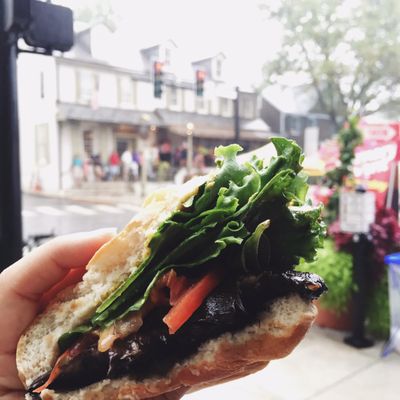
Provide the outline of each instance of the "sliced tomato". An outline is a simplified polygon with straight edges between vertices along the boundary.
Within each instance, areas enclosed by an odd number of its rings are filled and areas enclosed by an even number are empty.
[[[186,291],[179,299],[175,305],[174,305],[163,319],[163,322],[168,326],[170,334],[174,334],[193,314],[198,309],[205,299],[218,285],[221,281],[222,277],[221,271],[217,270],[209,272],[196,283],[188,289]]]

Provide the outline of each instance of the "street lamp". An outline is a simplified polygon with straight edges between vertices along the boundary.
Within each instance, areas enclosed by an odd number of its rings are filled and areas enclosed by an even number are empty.
[[[186,124],[187,144],[187,174],[190,175],[193,167],[193,137],[194,125],[191,121]]]

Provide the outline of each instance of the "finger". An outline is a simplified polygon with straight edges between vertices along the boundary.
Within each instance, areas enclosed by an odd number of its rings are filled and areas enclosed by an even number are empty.
[[[65,277],[70,269],[85,266],[97,249],[112,237],[109,231],[97,231],[92,233],[70,235],[57,238],[45,244],[1,273],[0,278],[0,330],[0,351],[10,352],[14,351],[19,337],[38,312],[39,302],[41,295]]]
[[[83,267],[71,269],[62,280],[57,283],[44,293],[41,297],[39,303],[39,307],[42,311],[52,299],[62,290],[69,286],[77,283],[81,281],[83,276],[86,271],[85,265]]]

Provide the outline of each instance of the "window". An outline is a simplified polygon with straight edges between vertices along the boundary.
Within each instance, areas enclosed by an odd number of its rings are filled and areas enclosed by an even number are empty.
[[[169,86],[168,91],[168,102],[169,106],[177,106],[178,104],[178,91],[176,86],[172,85],[173,86]]]
[[[292,115],[287,115],[286,118],[286,123],[285,127],[286,129],[286,133],[294,137],[296,137],[300,136],[300,126],[301,122],[299,117]]]
[[[40,124],[35,126],[35,160],[37,166],[47,166],[50,162],[49,139],[49,129],[48,124]]]
[[[196,106],[197,112],[204,113],[208,112],[207,111],[206,108],[207,104],[205,100],[204,101],[204,97],[200,97],[196,96]]]
[[[222,116],[231,116],[232,114],[232,102],[230,99],[226,98],[220,98],[220,112]]]
[[[91,104],[98,90],[99,84],[97,75],[90,71],[85,70],[81,70],[79,73],[78,90],[79,88],[79,102],[85,104]]]
[[[122,106],[133,106],[136,102],[136,82],[132,80],[133,79],[129,76],[121,76],[118,81],[119,85],[119,104]]]

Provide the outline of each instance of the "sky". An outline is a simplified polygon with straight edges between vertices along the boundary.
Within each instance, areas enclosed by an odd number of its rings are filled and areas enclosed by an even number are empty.
[[[226,55],[225,69],[227,80],[232,83],[246,86],[259,84],[262,80],[262,65],[279,49],[280,39],[280,30],[277,24],[266,20],[258,7],[259,0],[113,0],[112,4],[118,17],[118,25],[130,39],[124,46],[124,54],[129,53],[129,47],[136,49],[148,47],[169,39],[173,39],[184,58],[192,61],[214,55],[221,51]],[[59,0],[55,2],[74,8],[83,3],[94,4],[95,0]],[[122,49],[113,49],[121,52]]]

